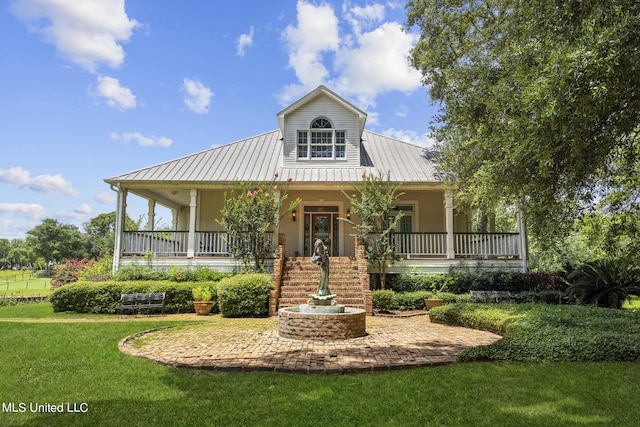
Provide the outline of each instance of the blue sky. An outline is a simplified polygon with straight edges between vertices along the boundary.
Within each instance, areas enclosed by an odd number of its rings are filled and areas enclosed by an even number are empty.
[[[430,144],[425,135],[438,108],[429,102],[427,89],[420,84],[420,74],[408,66],[407,57],[417,35],[401,31],[405,18],[404,0],[383,2],[356,0],[341,1],[283,0],[278,2],[233,0],[186,2],[165,0],[11,0],[0,4],[0,238],[25,238],[25,232],[49,218],[79,226],[97,215],[115,210],[115,194],[102,179],[276,129],[276,112],[322,83],[368,113],[366,129],[422,145]],[[147,212],[146,201],[130,196],[128,214],[135,219]],[[161,225],[170,223],[170,217],[159,213]]]

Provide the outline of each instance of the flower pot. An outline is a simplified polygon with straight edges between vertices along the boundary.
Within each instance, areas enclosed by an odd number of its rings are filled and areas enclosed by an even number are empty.
[[[211,310],[213,306],[213,301],[194,301],[194,307],[197,315],[209,315]]]
[[[442,306],[443,302],[443,299],[435,298],[427,298],[424,300],[426,309],[429,310],[434,307],[441,306]]]

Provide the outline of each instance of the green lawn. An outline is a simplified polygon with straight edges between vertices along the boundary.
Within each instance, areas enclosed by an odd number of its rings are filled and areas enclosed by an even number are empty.
[[[28,271],[16,270],[0,270],[0,296],[16,294],[23,295],[47,295],[51,293],[51,278],[44,278],[33,275]]]
[[[65,314],[53,314],[48,303],[17,307],[0,307],[2,347],[0,354],[0,398],[5,410],[0,413],[0,426],[166,425],[285,426],[313,425],[414,426],[439,425],[509,426],[513,425],[546,426],[588,425],[635,426],[640,415],[637,397],[640,392],[640,363],[461,363],[445,366],[342,376],[322,376],[276,373],[223,373],[173,368],[120,353],[116,344],[125,336],[158,326],[181,323],[156,317],[134,322],[111,321],[113,316],[92,316],[93,322],[65,322]],[[89,410],[85,413],[31,413],[29,404],[68,404],[70,409]],[[26,413],[8,412],[11,402],[18,411],[23,403]],[[38,321],[5,320],[17,317],[42,318]]]

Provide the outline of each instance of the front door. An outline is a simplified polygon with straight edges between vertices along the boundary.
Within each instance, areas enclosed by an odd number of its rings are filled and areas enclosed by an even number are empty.
[[[304,209],[304,233],[305,239],[304,248],[305,256],[311,256],[314,246],[315,241],[318,239],[322,240],[325,245],[329,250],[330,256],[338,256],[339,252],[339,244],[338,240],[339,236],[338,211],[337,207],[323,207],[306,206]]]

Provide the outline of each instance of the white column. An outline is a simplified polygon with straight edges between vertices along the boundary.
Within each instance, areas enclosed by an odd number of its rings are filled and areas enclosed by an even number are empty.
[[[156,201],[154,200],[149,199],[148,202],[148,228],[151,232],[152,231],[154,230],[155,220],[155,213]]]
[[[522,261],[522,272],[526,273],[528,270],[528,253],[527,249],[528,245],[527,240],[526,227],[524,219],[523,214],[519,206],[516,211],[516,219],[519,236],[520,253]]]
[[[197,198],[198,193],[197,189],[190,189],[190,196],[189,225],[188,242],[187,257],[192,259],[195,255],[195,248],[196,244],[195,240],[196,222]]]
[[[118,187],[117,198],[117,203],[115,219],[115,228],[114,232],[115,236],[114,252],[113,257],[112,272],[117,271],[122,253],[122,247],[123,235],[126,218],[126,205],[127,191]]]
[[[447,247],[447,259],[455,259],[454,232],[454,226],[453,203],[453,194],[451,190],[445,190],[445,215],[447,238],[446,237]]]

